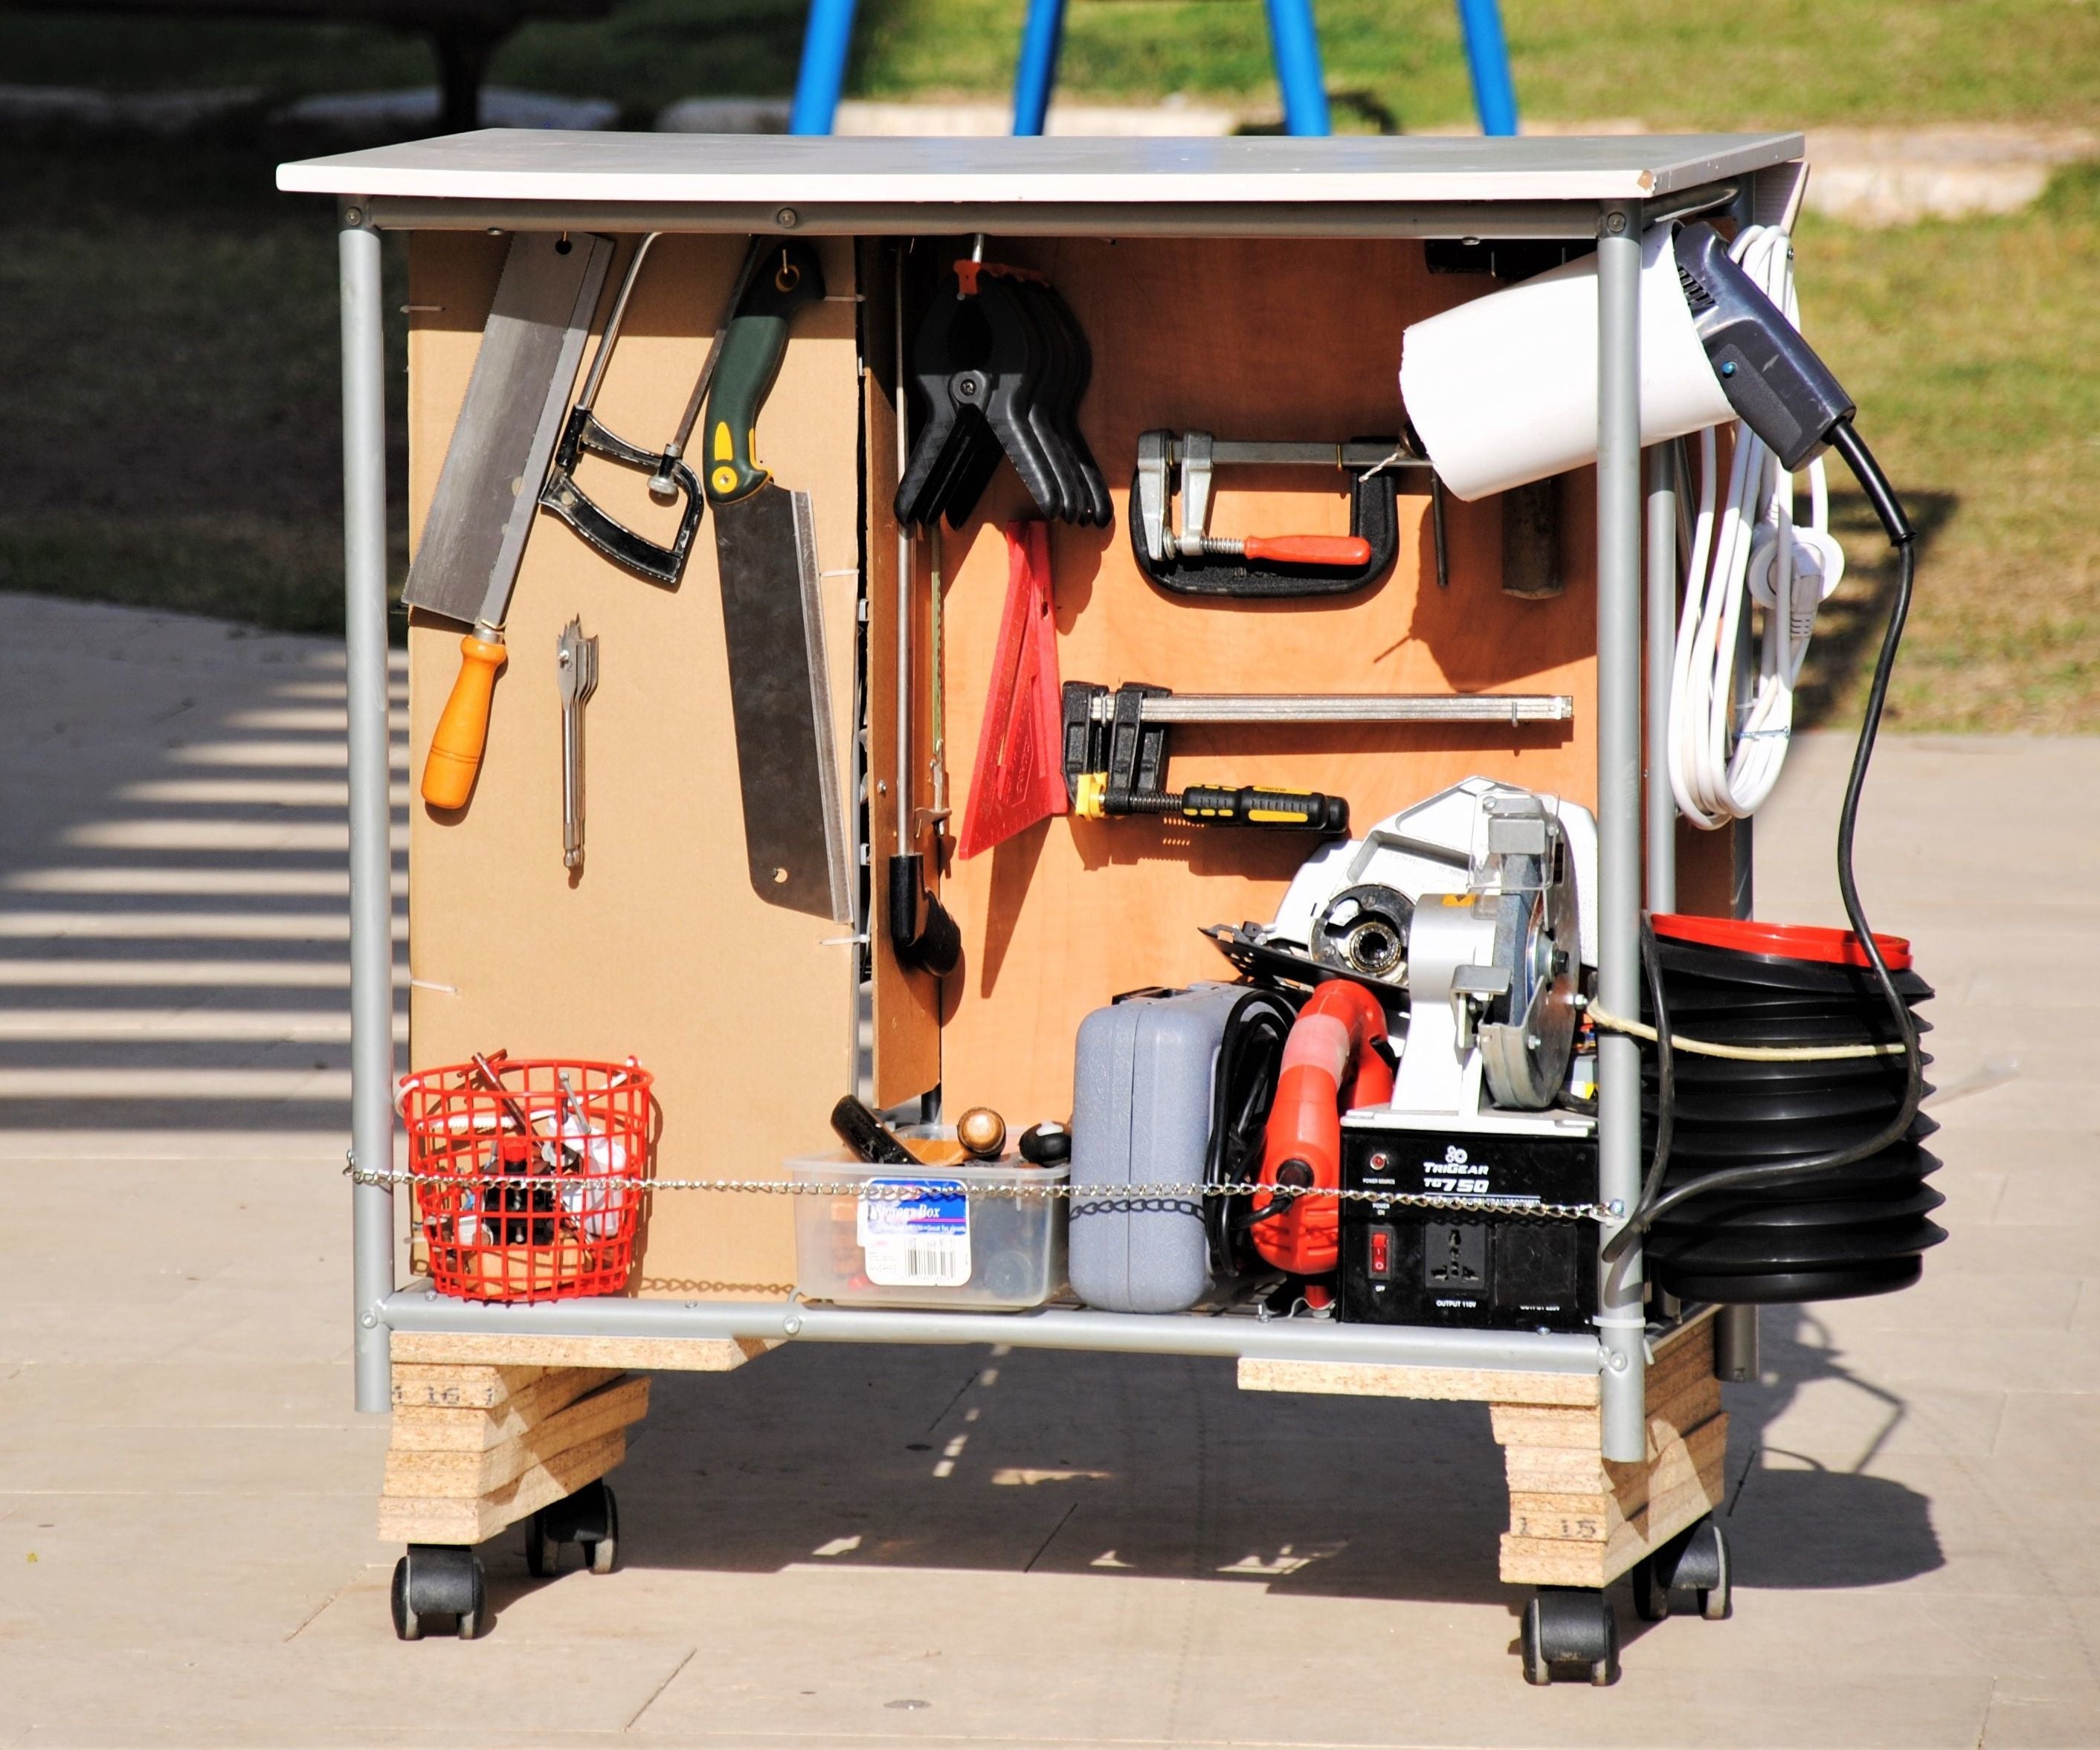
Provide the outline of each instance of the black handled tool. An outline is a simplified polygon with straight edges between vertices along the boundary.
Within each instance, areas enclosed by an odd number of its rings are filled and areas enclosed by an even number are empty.
[[[843,1096],[831,1112],[831,1126],[850,1150],[865,1163],[889,1166],[916,1166],[920,1164],[872,1109],[855,1096]]]

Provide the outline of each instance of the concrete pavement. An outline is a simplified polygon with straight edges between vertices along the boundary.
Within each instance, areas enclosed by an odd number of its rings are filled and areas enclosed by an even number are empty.
[[[816,1748],[898,1741],[1010,1744],[2091,1746],[2100,1739],[2100,1206],[2089,1062],[2100,1016],[2099,743],[1917,739],[1885,743],[1864,823],[1860,879],[1877,925],[1916,938],[1932,1003],[1948,1241],[1905,1294],[1767,1314],[1764,1383],[1730,1390],[1735,1620],[1623,1625],[1626,1677],[1615,1690],[1524,1686],[1512,1653],[1519,1594],[1495,1582],[1500,1466],[1480,1407],[1239,1395],[1224,1363],[967,1350],[788,1347],[726,1378],[660,1376],[654,1411],[622,1471],[623,1570],[531,1584],[514,1534],[487,1547],[499,1622],[483,1642],[395,1643],[384,1602],[394,1550],[372,1535],[383,1426],[349,1413],[338,649],[196,620],[11,597],[0,670],[10,826],[0,861],[0,1745],[699,1743]],[[1759,828],[1762,915],[1835,922],[1829,839],[1846,745],[1807,737]]]

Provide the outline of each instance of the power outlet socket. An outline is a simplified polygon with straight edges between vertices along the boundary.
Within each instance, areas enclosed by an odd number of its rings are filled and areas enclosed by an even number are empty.
[[[1488,1289],[1488,1229],[1485,1224],[1427,1223],[1423,1229],[1423,1285],[1435,1294],[1485,1297]]]

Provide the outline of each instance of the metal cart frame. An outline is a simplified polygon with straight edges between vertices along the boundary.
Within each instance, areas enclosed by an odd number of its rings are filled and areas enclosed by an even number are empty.
[[[391,1164],[394,1147],[382,232],[395,229],[609,230],[866,235],[972,231],[1034,235],[1595,239],[1600,289],[1597,603],[1599,1000],[1619,1014],[1639,1012],[1639,913],[1672,903],[1674,812],[1666,785],[1643,786],[1643,702],[1649,716],[1646,765],[1659,773],[1675,609],[1674,485],[1666,466],[1643,475],[1638,364],[1639,237],[1658,218],[1727,209],[1759,219],[1789,209],[1804,171],[1799,134],[1572,140],[874,141],[488,133],[285,165],[280,187],[338,197],[342,331],[354,1163]],[[990,1316],[749,1303],[608,1298],[506,1306],[452,1300],[395,1281],[395,1213],[390,1185],[358,1182],[352,1189],[356,1407],[388,1409],[392,1333],[973,1343],[1599,1376],[1602,1457],[1635,1462],[1646,1450],[1644,1312],[1639,1251],[1604,1274],[1595,1337],[1376,1328],[1192,1315],[1154,1317],[1066,1310]],[[1617,1217],[1634,1203],[1641,1179],[1639,1046],[1629,1037],[1606,1034],[1599,1051],[1600,1201]],[[1643,490],[1650,540],[1643,597]],[[1651,655],[1642,674],[1644,611]]]

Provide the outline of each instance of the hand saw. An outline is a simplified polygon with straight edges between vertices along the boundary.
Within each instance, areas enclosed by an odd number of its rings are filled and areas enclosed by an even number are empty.
[[[721,338],[705,427],[706,496],[712,506],[750,879],[766,902],[843,922],[851,910],[813,522],[807,494],[782,489],[754,456],[756,420],[783,361],[791,317],[825,296],[820,264],[811,246],[800,240],[767,243]]]
[[[462,644],[462,666],[433,740],[422,779],[422,795],[435,808],[461,808],[471,793],[483,750],[496,675],[505,659],[502,628],[532,519],[536,483],[547,467],[612,250],[609,240],[599,237],[519,232],[512,241],[404,593],[408,604],[474,627]]]
[[[627,303],[642,265],[659,233],[645,236],[628,268],[580,398],[566,424],[538,502],[568,523],[588,544],[626,568],[672,588],[680,583],[703,513],[704,498],[683,454],[712,379],[727,324],[750,279],[761,247],[754,242],[730,290],[722,324],[718,326],[673,439],[660,452],[651,452],[614,434],[595,417],[593,403],[623,323]],[[573,477],[581,457],[586,452],[633,468],[651,469],[650,491],[660,499],[682,498],[684,507],[674,538],[668,545],[651,540],[621,523],[585,495]]]

